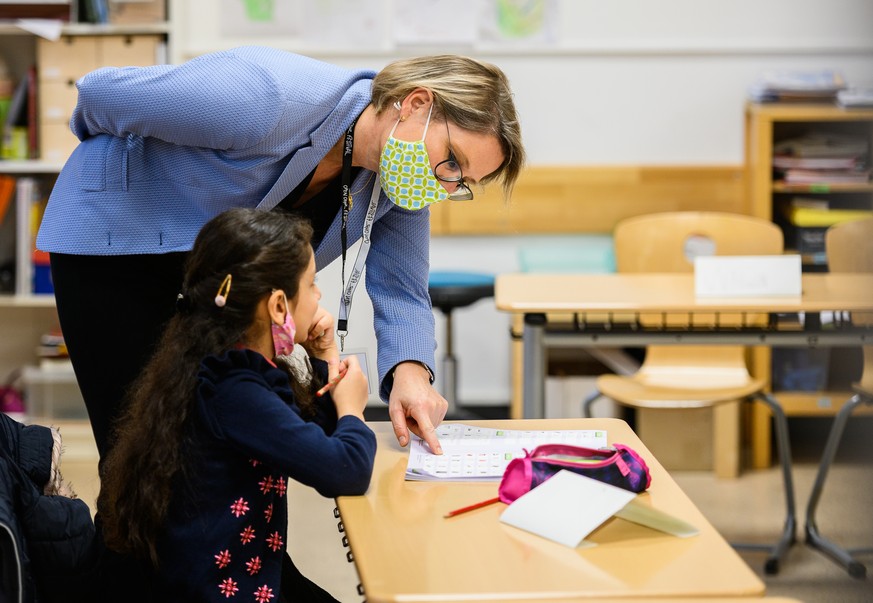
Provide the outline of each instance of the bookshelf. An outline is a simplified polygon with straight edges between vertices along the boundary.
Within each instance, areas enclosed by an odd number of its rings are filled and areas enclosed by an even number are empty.
[[[837,206],[862,210],[873,210],[873,185],[870,181],[855,183],[830,182],[826,180],[807,184],[787,184],[773,168],[774,146],[780,142],[808,133],[818,133],[857,136],[867,140],[868,149],[873,146],[873,109],[844,109],[828,104],[759,104],[749,103],[746,108],[745,126],[747,187],[750,214],[781,223],[780,206],[794,196],[801,196],[830,202]],[[787,232],[786,247],[795,250],[793,233]],[[812,270],[819,263],[809,258],[806,266]]]
[[[38,227],[40,206],[45,202],[58,175],[77,142],[68,125],[76,100],[76,79],[101,66],[149,65],[169,62],[171,30],[165,0],[149,0],[135,4],[105,0],[107,23],[78,23],[80,2],[50,2],[55,9],[70,11],[56,13],[62,20],[53,23],[57,37],[44,33],[45,37],[21,27],[15,17],[32,17],[44,2],[21,2],[5,7],[0,22],[0,57],[15,88],[31,74],[32,90],[28,104],[26,121],[15,124],[27,130],[27,151],[3,156],[0,160],[0,183],[7,182],[0,190],[12,195],[0,200],[0,334],[0,382],[5,382],[17,369],[22,374],[19,383],[33,400],[29,404],[38,416],[85,418],[74,376],[68,365],[44,360],[38,350],[43,336],[57,327],[58,321],[45,258],[33,253],[33,238]],[[9,13],[19,7],[22,14]]]
[[[873,211],[873,182],[836,183],[825,180],[807,184],[788,184],[773,166],[774,147],[785,140],[811,133],[859,137],[867,141],[868,151],[873,148],[873,109],[844,109],[832,104],[804,104],[784,103],[764,104],[748,103],[745,112],[745,128],[746,184],[749,213],[775,222],[784,229],[787,252],[801,252],[804,271],[827,271],[827,265],[823,247],[816,249],[798,249],[798,242],[817,244],[826,227],[804,229],[791,224],[784,214],[783,207],[799,197],[836,208],[865,211]],[[860,348],[832,350],[829,358],[816,357],[816,350],[778,349],[763,350],[756,357],[757,374],[773,376],[773,391],[789,416],[833,416],[852,394],[850,384],[860,376]],[[783,389],[777,374],[780,363],[793,361],[799,371],[811,371],[802,389]],[[753,437],[759,440],[768,438],[769,421],[762,417],[755,421]],[[766,466],[765,459],[753,459],[754,466]],[[824,374],[813,374],[818,362]],[[759,456],[769,456],[769,451],[765,447]],[[872,414],[868,408],[863,413]]]

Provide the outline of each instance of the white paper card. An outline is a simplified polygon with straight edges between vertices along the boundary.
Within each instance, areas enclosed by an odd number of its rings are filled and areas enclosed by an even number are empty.
[[[759,256],[697,256],[694,261],[694,273],[695,295],[699,297],[732,298],[737,297],[777,297],[801,295],[801,258],[799,254],[787,255]]]
[[[550,479],[515,500],[501,515],[500,521],[573,548],[579,545],[584,538],[632,500],[636,495],[632,492],[568,471],[560,471]]]
[[[614,515],[617,517],[679,537],[685,538],[699,534],[699,530],[692,525],[682,520],[641,502],[635,499],[631,501]]]
[[[636,494],[606,483],[564,470],[517,499],[501,514],[500,521],[572,548],[579,546],[583,539],[609,518],[614,516],[682,538],[697,535],[700,531],[689,523],[636,500]]]

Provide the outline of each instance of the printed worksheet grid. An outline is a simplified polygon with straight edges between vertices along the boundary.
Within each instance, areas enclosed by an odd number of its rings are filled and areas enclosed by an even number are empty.
[[[500,479],[511,459],[524,456],[526,450],[530,450],[541,444],[558,443],[595,448],[605,447],[606,443],[606,432],[601,430],[555,430],[547,431],[525,430],[505,430],[450,423],[442,425],[436,430],[445,454],[433,455],[423,441],[416,439],[411,448],[407,475],[414,479],[428,478],[443,479]]]

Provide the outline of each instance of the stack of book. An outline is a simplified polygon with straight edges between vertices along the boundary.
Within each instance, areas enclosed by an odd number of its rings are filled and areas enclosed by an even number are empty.
[[[39,158],[38,136],[36,120],[37,114],[37,94],[36,69],[35,65],[31,65],[24,76],[17,83],[2,112],[4,118],[0,124],[0,159],[22,160],[27,159],[35,159]]]
[[[778,142],[774,145],[773,166],[777,176],[787,184],[865,184],[870,181],[871,173],[869,162],[869,143],[864,137],[830,133],[815,133]]]
[[[781,219],[777,218],[784,228],[786,236],[786,243],[802,255],[807,263],[823,265],[827,264],[825,242],[825,235],[829,227],[839,223],[873,217],[873,212],[867,204],[859,204],[848,201],[834,201],[824,198],[801,197],[797,196],[780,205]]]
[[[749,98],[756,102],[834,102],[839,91],[847,87],[845,79],[840,72],[832,70],[820,71],[777,71],[764,73],[749,89]]]
[[[70,366],[69,356],[63,335],[58,327],[41,335],[39,345],[37,346],[36,353],[40,360],[40,368],[47,370],[67,370]]]

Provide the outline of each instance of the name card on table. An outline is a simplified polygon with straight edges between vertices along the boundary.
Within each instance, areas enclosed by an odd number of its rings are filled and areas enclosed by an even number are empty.
[[[699,297],[726,298],[739,297],[780,297],[801,295],[801,255],[787,255],[757,256],[697,256],[694,261],[694,273],[695,295]]]

